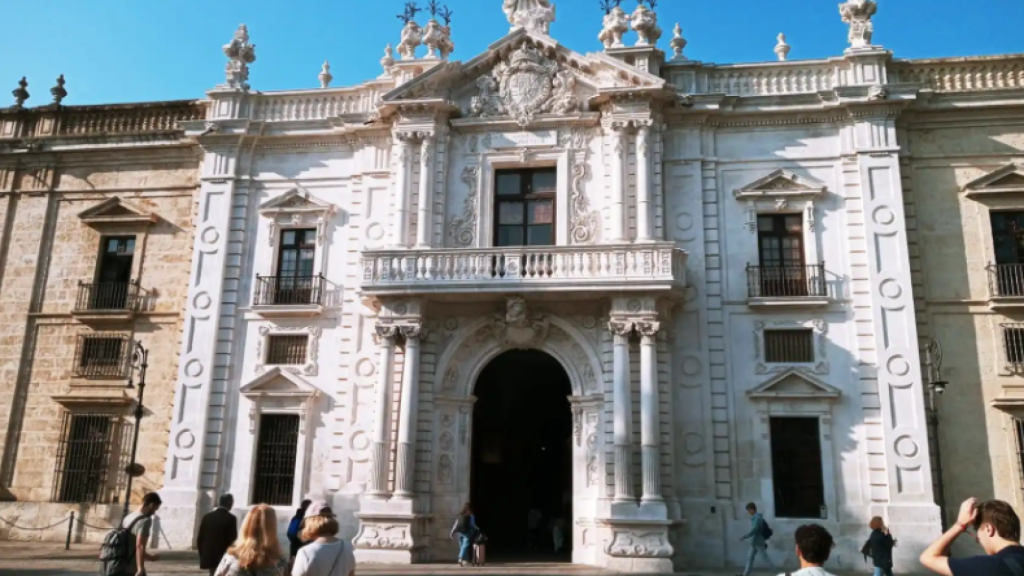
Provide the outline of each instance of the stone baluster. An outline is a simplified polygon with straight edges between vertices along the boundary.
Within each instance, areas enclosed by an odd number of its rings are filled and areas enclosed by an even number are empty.
[[[417,223],[417,239],[416,246],[420,248],[429,248],[431,243],[432,219],[432,194],[433,138],[430,134],[423,136],[421,146],[419,189]]]
[[[389,434],[389,416],[391,412],[390,404],[395,345],[397,330],[395,326],[377,325],[376,331],[380,352],[378,371],[379,379],[376,394],[376,406],[372,450],[372,464],[370,486],[368,492],[370,496],[383,498],[388,496]]]
[[[637,218],[637,241],[654,241],[652,210],[653,206],[651,190],[651,165],[649,153],[650,139],[650,124],[645,122],[638,125],[635,145],[636,163]]]
[[[420,341],[425,335],[423,329],[418,325],[404,326],[400,329],[405,339],[405,351],[398,433],[396,484],[395,496],[399,498],[412,498],[414,492],[417,418],[420,353]]]
[[[611,226],[611,242],[621,242],[626,240],[625,213],[626,194],[625,175],[625,160],[624,156],[627,136],[625,123],[614,122],[610,126],[610,132],[612,145],[611,168],[612,203]]]
[[[613,335],[613,408],[614,470],[615,488],[614,501],[619,502],[634,502],[631,458],[632,454],[631,438],[632,434],[632,405],[630,379],[629,339],[632,329],[632,322],[612,320],[608,324],[608,329]]]
[[[642,474],[643,492],[641,502],[662,502],[659,462],[660,452],[658,370],[656,352],[659,323],[654,321],[646,321],[636,324],[641,337],[640,352],[640,363],[641,393],[640,398]]]
[[[395,178],[395,200],[393,216],[393,239],[396,247],[407,247],[409,243],[408,236],[408,210],[409,200],[408,179],[410,150],[407,134],[396,134],[397,148],[397,162]]]

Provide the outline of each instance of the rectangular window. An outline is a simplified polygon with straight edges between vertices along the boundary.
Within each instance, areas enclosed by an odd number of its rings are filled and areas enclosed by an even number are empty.
[[[776,517],[795,518],[821,518],[825,516],[824,490],[819,425],[818,418],[796,417],[772,417],[770,421],[771,454]]]
[[[764,330],[765,363],[809,363],[814,361],[813,330],[809,329],[785,329],[781,330]]]
[[[267,338],[267,355],[266,364],[271,365],[294,365],[305,364],[307,360],[308,335],[269,335]]]
[[[501,170],[496,171],[495,234],[494,242],[496,246],[538,246],[553,245],[555,240],[555,199],[557,188],[557,171],[553,168]]]
[[[995,266],[990,275],[994,296],[1024,296],[1024,212],[992,212],[990,217],[991,221],[993,247],[995,256]]]
[[[278,276],[282,277],[303,278],[313,277],[316,240],[316,229],[290,229],[281,231],[281,239],[278,256]]]
[[[69,503],[101,503],[107,490],[106,479],[110,464],[111,453],[114,439],[115,417],[110,415],[100,415],[64,413],[58,448],[53,499],[58,502]]]
[[[1015,366],[1019,366],[1024,363],[1024,323],[1015,323],[1011,324],[1002,324],[1005,358],[1007,364]]]
[[[757,216],[759,263],[759,295],[765,297],[808,296],[807,272],[805,268],[803,245],[803,218],[801,214],[774,214]]]
[[[89,287],[87,295],[82,295],[89,310],[125,310],[133,297],[130,288],[132,273],[135,243],[135,236],[123,236],[121,237],[104,237],[101,241],[98,270],[95,283]]]
[[[299,415],[263,414],[260,418],[260,427],[254,471],[255,477],[251,504],[286,505],[293,504],[293,490],[295,478],[299,422]]]
[[[124,377],[128,365],[127,360],[128,344],[126,335],[102,335],[90,334],[80,336],[77,348],[75,373],[79,376],[90,377],[104,377],[117,378]]]

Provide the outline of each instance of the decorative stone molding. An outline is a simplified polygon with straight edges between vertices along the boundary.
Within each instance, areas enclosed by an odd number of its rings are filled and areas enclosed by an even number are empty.
[[[658,25],[657,18],[657,14],[646,6],[643,2],[640,2],[632,14],[630,23],[633,30],[637,32],[638,38],[635,46],[652,46],[656,45],[662,34],[662,30]]]
[[[309,339],[307,346],[307,361],[303,364],[284,366],[281,369],[292,374],[314,376],[318,375],[319,344],[323,329],[319,326],[272,326],[264,325],[259,328],[259,338],[257,338],[255,357],[257,361],[254,372],[261,375],[267,368],[264,350],[266,341],[269,336],[280,334],[309,334]]]
[[[688,43],[682,35],[682,30],[680,25],[677,22],[673,31],[673,37],[669,43],[673,53],[672,61],[685,61],[687,59],[683,52]]]
[[[549,112],[565,114],[579,110],[580,103],[575,93],[575,78],[572,71],[562,68],[558,62],[547,57],[531,44],[525,41],[520,47],[512,52],[506,61],[500,63],[493,68],[489,76],[481,76],[476,83],[480,93],[473,97],[470,104],[469,116],[485,118],[509,114],[521,127],[530,124],[536,115]]]
[[[304,189],[297,188],[278,196],[274,197],[260,205],[257,209],[260,215],[268,219],[268,237],[270,246],[275,246],[279,228],[315,227],[317,231],[317,244],[322,248],[325,238],[327,221],[337,208],[335,205],[317,198]]]
[[[779,61],[786,61],[791,50],[791,46],[786,41],[785,33],[780,33],[777,38],[777,44],[774,49],[774,51],[777,56]]]
[[[513,31],[519,28],[524,28],[531,32],[548,35],[550,24],[555,21],[555,8],[549,0],[503,0],[503,10]]]
[[[794,368],[809,374],[828,375],[831,368],[828,360],[827,345],[828,324],[823,318],[806,321],[755,321],[753,333],[754,341],[754,373],[759,375],[768,374],[778,374]],[[786,329],[808,329],[813,329],[814,352],[814,361],[806,363],[766,363],[763,344],[765,330]]]
[[[550,322],[545,314],[528,314],[526,299],[518,295],[506,298],[506,311],[504,315],[493,315],[490,322],[490,328],[493,337],[504,347],[525,349],[539,347],[547,339],[550,327]]]
[[[222,87],[245,90],[249,90],[249,65],[256,60],[255,45],[250,43],[246,25],[240,24],[231,41],[222,48],[223,52],[229,61],[225,70],[225,83]]]
[[[604,17],[603,22],[603,28],[597,37],[603,44],[606,50],[612,48],[623,48],[622,36],[629,30],[629,19],[624,10],[616,4]]]
[[[611,539],[604,549],[606,554],[617,557],[636,557],[671,558],[674,551],[668,537],[668,529],[662,528],[648,530],[633,528],[625,529],[613,528]]]
[[[423,31],[422,38],[422,43],[427,47],[428,51],[425,58],[436,58],[440,57],[443,60],[447,60],[450,53],[454,51],[454,45],[450,37],[450,28],[442,25],[435,19],[431,18]]]
[[[873,32],[872,16],[877,12],[877,4],[875,0],[848,0],[838,6],[843,22],[849,24],[848,42],[852,48],[866,48],[871,47]]]
[[[480,172],[480,166],[466,166],[462,173],[462,180],[467,186],[467,194],[464,201],[462,214],[452,219],[449,225],[450,236],[457,247],[473,247],[476,241],[477,231],[477,211],[479,191],[478,180]]]
[[[139,226],[147,226],[158,221],[157,216],[115,196],[104,201],[81,212],[77,216],[82,222],[94,228],[103,230],[112,227]]]
[[[1024,194],[1024,165],[1012,162],[972,180],[961,186],[961,190],[969,198],[980,201],[987,199],[1011,196],[1016,198]]]
[[[804,243],[806,260],[810,263],[819,263],[817,236],[816,203],[825,196],[826,186],[822,183],[809,177],[799,176],[785,169],[777,169],[747,185],[733,191],[734,198],[747,204],[747,229],[754,235],[757,231],[757,218],[760,213],[802,213],[805,235]]]
[[[756,387],[746,392],[748,398],[759,400],[786,400],[793,401],[816,400],[832,401],[839,399],[842,394],[840,390],[811,375],[796,368],[790,368],[785,370]]]
[[[397,48],[402,60],[410,60],[415,59],[415,54],[417,47],[421,45],[423,40],[423,31],[415,21],[409,20],[402,29],[401,34],[401,40]]]
[[[588,173],[588,167],[586,161],[574,163],[572,170],[572,177],[570,193],[570,238],[574,244],[591,244],[595,242],[600,232],[600,215],[598,211],[590,209],[590,203],[583,186]]]

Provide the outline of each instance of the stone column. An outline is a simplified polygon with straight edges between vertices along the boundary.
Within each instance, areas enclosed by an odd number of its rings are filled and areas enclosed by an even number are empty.
[[[404,326],[400,329],[405,339],[405,349],[398,433],[396,482],[395,497],[408,499],[413,497],[415,468],[417,415],[420,354],[420,339],[424,336],[422,328],[418,325]]]
[[[433,157],[433,136],[428,134],[423,137],[421,145],[419,189],[417,223],[417,236],[416,247],[421,248],[428,248],[431,242],[432,222],[432,176]]]
[[[612,205],[610,233],[612,242],[621,242],[626,240],[626,229],[625,225],[626,208],[625,204],[626,196],[624,157],[626,138],[625,125],[618,123],[613,123],[610,127],[612,142],[611,171],[611,189]]]
[[[636,324],[641,335],[640,360],[641,395],[640,399],[641,417],[642,481],[643,491],[641,502],[662,502],[659,461],[660,449],[660,439],[658,373],[656,353],[656,339],[659,328],[659,322],[647,321]]]
[[[653,219],[652,215],[653,207],[650,172],[651,165],[649,155],[650,127],[644,122],[638,126],[637,131],[635,151],[636,158],[637,224],[637,241],[654,241]]]
[[[372,464],[370,486],[367,494],[376,497],[384,497],[388,496],[389,433],[389,423],[391,391],[395,343],[397,332],[397,327],[377,325],[376,330],[380,346],[379,373],[379,380],[376,392],[376,407],[372,449]]]
[[[613,335],[614,348],[613,357],[613,417],[615,497],[615,502],[634,502],[631,459],[632,411],[630,384],[629,336],[632,330],[632,322],[612,320],[608,325],[609,330]]]
[[[393,215],[392,236],[395,246],[400,247],[407,247],[409,243],[408,234],[408,206],[409,202],[408,193],[409,151],[408,137],[403,134],[396,134],[397,150],[398,155],[395,178],[395,203]]]

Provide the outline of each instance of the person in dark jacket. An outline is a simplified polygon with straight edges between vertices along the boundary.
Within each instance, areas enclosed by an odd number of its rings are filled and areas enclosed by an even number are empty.
[[[230,511],[234,503],[233,498],[229,493],[219,497],[219,506],[213,511],[205,515],[202,519],[198,533],[196,547],[199,553],[200,561],[200,568],[209,571],[210,576],[212,576],[229,547],[234,543],[238,535],[236,518]]]
[[[870,527],[872,531],[868,541],[867,546],[874,565],[874,572],[873,576],[893,576],[892,568],[893,564],[892,559],[892,549],[895,545],[895,541],[889,531],[881,517],[875,516],[870,522]]]
[[[306,544],[301,540],[300,535],[302,531],[302,523],[308,508],[311,504],[311,500],[306,499],[301,502],[300,506],[297,510],[295,515],[290,522],[287,532],[287,536],[290,544],[290,556],[293,562],[299,550]]]

